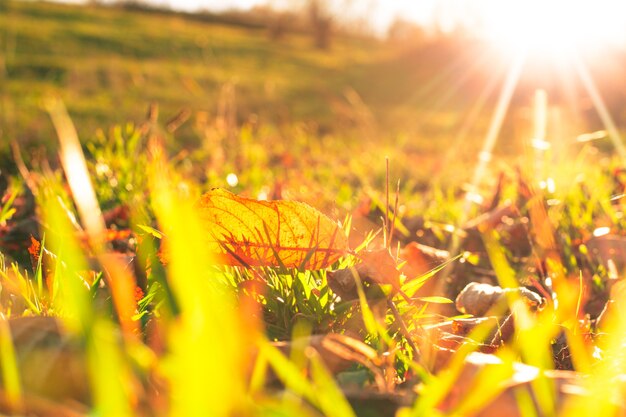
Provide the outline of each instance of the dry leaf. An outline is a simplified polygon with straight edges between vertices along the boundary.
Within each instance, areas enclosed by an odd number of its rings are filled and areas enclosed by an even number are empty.
[[[372,251],[362,251],[358,255],[362,262],[352,267],[329,272],[328,276],[328,283],[331,289],[344,301],[354,300],[358,299],[358,293],[356,287],[355,276],[358,276],[361,281],[365,282],[391,286],[394,292],[401,292],[400,273],[396,267],[396,262],[386,248]]]
[[[224,263],[231,265],[256,266],[280,266],[312,270],[326,268],[348,251],[347,237],[337,223],[314,208],[301,202],[279,200],[275,201],[261,201],[240,197],[222,189],[216,189],[204,194],[199,203],[200,214],[207,231],[209,251],[219,256]]]
[[[488,284],[484,283],[470,282],[458,295],[455,302],[457,310],[465,314],[471,314],[475,316],[484,316],[493,308],[499,306],[504,307],[506,304],[506,292],[516,292],[527,304],[530,309],[542,309],[546,301],[537,294],[523,287],[506,289]]]
[[[544,370],[518,362],[511,363],[491,354],[473,352],[466,357],[464,365],[452,389],[444,400],[440,402],[438,408],[443,414],[468,415],[476,417],[493,417],[507,416],[514,417],[527,415],[526,410],[520,406],[520,393],[530,400],[531,411],[536,414],[535,410],[540,410],[535,382],[543,378],[553,390],[555,415],[580,415],[580,409],[573,408],[582,398],[587,403],[594,401],[593,393],[589,390],[585,375],[578,372],[553,370]],[[610,401],[614,411],[613,415],[625,415],[624,406],[618,396]],[[615,385],[621,390],[624,386],[624,380],[621,375],[606,383]],[[489,378],[498,378],[499,386],[495,388],[482,386]]]
[[[275,347],[279,349],[285,356],[291,356],[293,349],[298,349],[303,351],[306,347],[311,347],[317,351],[326,366],[331,373],[336,373],[344,371],[354,365],[355,359],[347,351],[354,355],[358,355],[355,349],[345,346],[338,348],[337,344],[339,343],[333,333],[323,335],[315,335],[299,338],[289,341],[279,341],[270,343]],[[276,375],[269,375],[270,380],[274,379]],[[252,352],[256,355],[256,351]]]
[[[410,280],[421,276],[440,265],[450,260],[450,253],[444,250],[440,250],[432,247],[420,244],[416,242],[410,242],[401,250],[400,257],[408,262],[402,270],[409,280]]]
[[[22,317],[6,320],[13,342],[16,358],[16,365],[19,371],[21,386],[24,394],[49,403],[85,405],[89,403],[88,371],[85,365],[85,358],[78,341],[67,331],[56,317],[38,317]],[[3,403],[0,399],[0,414],[2,414]]]
[[[614,275],[618,275],[626,269],[626,237],[615,235],[603,235],[605,236],[594,237],[590,239],[585,243],[592,256],[596,258],[607,268],[612,266],[612,269],[617,269],[617,273]]]
[[[396,261],[387,249],[378,249],[380,250],[363,251],[359,253],[359,257],[362,259],[362,263],[366,272],[365,276],[372,281],[383,285],[387,284],[392,286],[394,290],[399,291],[401,286],[400,279],[401,274],[398,270]]]

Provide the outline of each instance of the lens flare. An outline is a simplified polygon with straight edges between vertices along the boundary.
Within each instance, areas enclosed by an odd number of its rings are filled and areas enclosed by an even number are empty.
[[[565,56],[573,50],[597,50],[601,47],[616,45],[623,45],[626,35],[623,16],[626,16],[626,2],[618,0],[599,0],[595,1],[581,0],[534,0],[518,1],[486,0],[483,4],[481,15],[481,27],[483,35],[506,51],[524,50],[530,53],[545,55],[554,58]]]

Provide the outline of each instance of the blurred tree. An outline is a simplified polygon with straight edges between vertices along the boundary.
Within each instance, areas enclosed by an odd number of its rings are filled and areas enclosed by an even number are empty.
[[[324,1],[320,0],[310,0],[308,6],[308,15],[311,28],[314,39],[314,43],[317,48],[323,49],[327,49],[330,47],[333,25],[333,19],[328,10],[328,8]]]
[[[387,37],[389,41],[403,43],[407,42],[412,44],[417,43],[421,43],[426,40],[427,35],[425,29],[420,25],[398,16],[393,21],[390,25],[387,31]]]
[[[289,21],[289,15],[286,13],[276,13],[271,19],[268,23],[268,34],[271,41],[277,41],[283,39],[287,33],[289,29],[288,25]]]

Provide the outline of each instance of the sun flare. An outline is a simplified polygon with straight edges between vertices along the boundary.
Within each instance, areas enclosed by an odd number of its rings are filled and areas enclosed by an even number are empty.
[[[506,51],[524,51],[533,54],[546,54],[556,58],[574,50],[597,51],[608,46],[623,45],[626,40],[626,0],[598,0],[594,1],[570,0],[550,0],[498,1],[485,1],[481,21],[482,31],[485,37]]]

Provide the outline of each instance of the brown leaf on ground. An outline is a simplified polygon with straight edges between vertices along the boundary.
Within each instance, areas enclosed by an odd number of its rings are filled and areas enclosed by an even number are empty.
[[[504,362],[495,355],[475,352],[467,356],[463,368],[458,376],[453,388],[445,399],[440,403],[438,408],[443,412],[458,415],[481,417],[504,416],[521,416],[525,415],[520,406],[519,398],[522,391],[529,402],[529,405],[539,409],[539,401],[534,384],[539,378],[554,386],[555,404],[557,415],[574,415],[570,400],[581,397],[588,397],[592,394],[585,388],[585,375],[572,371],[559,371],[549,370],[543,371],[535,367],[516,362],[510,363]],[[618,415],[624,415],[624,405],[616,401],[614,405]],[[485,385],[490,378],[498,378],[499,382],[497,388]],[[614,383],[624,385],[623,379],[617,378]]]
[[[423,363],[433,372],[437,372],[445,368],[448,364],[452,356],[456,353],[458,349],[465,345],[472,345],[476,351],[484,353],[494,353],[500,347],[500,343],[493,343],[494,336],[498,334],[503,321],[501,318],[493,317],[481,317],[449,320],[424,326],[424,336],[420,342],[420,349],[422,356]],[[474,338],[473,331],[479,326],[486,326],[489,331],[487,335],[481,339]]]
[[[500,308],[497,313],[501,314],[505,311],[506,305],[506,292],[515,292],[525,301],[528,307],[535,310],[543,307],[545,303],[544,299],[534,292],[523,287],[504,289],[500,287],[484,283],[470,282],[459,294],[456,299],[455,304],[458,311],[465,314],[471,314],[475,316],[484,316],[493,308]]]
[[[314,208],[301,202],[279,200],[275,201],[260,201],[237,196],[225,190],[216,189],[204,194],[199,203],[199,212],[206,228],[208,251],[216,255],[217,259],[226,264],[242,266],[267,266],[308,269],[313,270],[326,268],[348,251],[347,237],[337,223]]]
[[[379,249],[381,250],[365,251],[358,253],[363,262],[363,271],[367,273],[363,274],[370,280],[379,284],[387,284],[392,286],[396,290],[400,290],[400,273],[397,268],[397,263],[390,253],[388,249]]]
[[[626,268],[626,238],[622,236],[612,235],[603,235],[605,236],[593,237],[585,243],[592,256],[598,260],[603,265],[609,269],[610,275],[620,275]]]
[[[416,278],[426,273],[451,259],[450,254],[448,251],[438,249],[415,242],[410,242],[400,251],[400,258],[406,261],[406,266],[404,266],[403,271],[409,280]]]
[[[401,293],[400,271],[398,270],[396,261],[392,256],[387,249],[378,249],[380,250],[362,251],[358,255],[362,262],[352,267],[329,272],[327,276],[329,285],[332,290],[345,301],[354,300],[358,299],[358,293],[356,287],[356,277],[358,277],[362,282],[381,285],[390,285],[394,293]]]
[[[331,373],[337,373],[346,370],[356,363],[365,364],[369,366],[379,366],[377,352],[359,340],[342,335],[330,333],[325,335],[315,335],[308,337],[304,337],[289,341],[272,342],[272,345],[280,350],[285,356],[290,356],[293,349],[298,349],[302,351],[307,347],[311,347],[317,351],[326,366]]]
[[[71,334],[67,333],[59,320],[51,317],[22,317],[5,321],[12,337],[16,358],[16,364],[20,377],[23,393],[36,399],[66,404],[70,402],[84,405],[89,404],[90,400],[88,377],[84,354],[81,350],[79,342]],[[52,415],[67,415],[61,413]]]

